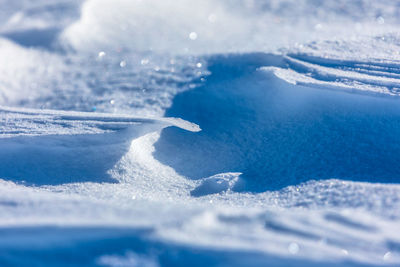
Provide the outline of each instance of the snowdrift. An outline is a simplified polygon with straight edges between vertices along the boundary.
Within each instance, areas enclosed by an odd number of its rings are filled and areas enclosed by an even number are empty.
[[[0,143],[2,148],[0,152],[0,177],[17,181],[23,181],[29,184],[44,185],[51,185],[75,182],[91,181],[96,182],[115,182],[107,172],[125,155],[129,148],[132,140],[150,132],[159,131],[165,127],[174,126],[191,131],[199,131],[200,129],[197,125],[175,118],[139,118],[128,116],[109,114],[26,109],[0,107],[1,124],[0,133]]]

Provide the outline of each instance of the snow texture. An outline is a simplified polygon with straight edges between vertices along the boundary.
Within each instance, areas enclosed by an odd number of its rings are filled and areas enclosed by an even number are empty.
[[[80,0],[0,0],[0,266],[399,266],[400,259],[400,108],[398,104],[400,91],[400,2],[391,0],[369,1],[272,0],[268,1],[236,0],[232,1]]]

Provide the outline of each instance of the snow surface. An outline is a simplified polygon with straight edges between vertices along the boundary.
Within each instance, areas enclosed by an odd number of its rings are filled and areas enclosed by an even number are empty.
[[[346,266],[399,266],[400,260],[400,108],[397,101],[400,90],[400,42],[399,27],[400,1],[358,1],[279,0],[266,1],[234,0],[206,1],[106,0],[0,1],[0,266]]]

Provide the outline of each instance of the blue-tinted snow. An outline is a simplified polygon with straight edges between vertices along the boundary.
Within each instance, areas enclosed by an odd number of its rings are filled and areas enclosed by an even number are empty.
[[[308,0],[236,1],[76,0],[46,1],[0,1],[0,265],[5,266],[275,266],[361,266],[400,265],[400,250],[399,121],[400,65],[398,27],[400,10],[398,1],[322,1]]]
[[[260,66],[273,65],[284,65],[282,57],[255,54],[243,56],[217,57],[209,60],[209,69],[212,73],[201,87],[177,95],[172,106],[166,112],[167,116],[178,116],[197,123],[202,127],[203,131],[195,135],[174,129],[165,129],[156,145],[155,158],[170,166],[183,175],[195,179],[210,176],[216,173],[235,171],[242,172],[242,183],[237,185],[237,190],[261,191],[278,189],[310,180],[335,178],[347,180],[388,183],[400,183],[399,153],[400,149],[400,109],[397,99],[359,95],[291,85],[261,71],[256,71]],[[172,150],[176,156],[169,157]]]

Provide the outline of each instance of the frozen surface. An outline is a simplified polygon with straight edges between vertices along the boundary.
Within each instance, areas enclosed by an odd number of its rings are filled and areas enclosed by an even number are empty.
[[[399,28],[400,1],[353,1],[282,0],[264,1],[114,0],[0,1],[0,266],[346,266],[398,266],[400,262],[400,118],[400,42]]]
[[[286,64],[286,68],[264,67],[264,71],[271,71],[277,76],[293,84],[351,92],[355,91],[359,93],[382,95],[398,96],[400,91],[399,84],[400,63],[399,50],[399,35],[391,33],[372,37],[364,37],[357,40],[343,40],[315,42],[297,48],[292,50],[285,55],[284,60]]]
[[[111,182],[113,181],[108,172],[123,155],[127,153],[131,140],[151,132],[159,131],[165,127],[172,126],[195,132],[201,130],[197,125],[175,118],[137,118],[130,116],[117,116],[112,114],[100,113],[66,112],[59,111],[20,109],[0,107],[1,121],[1,128],[0,177],[23,181],[32,184],[58,184],[81,181]]]

